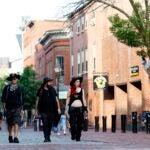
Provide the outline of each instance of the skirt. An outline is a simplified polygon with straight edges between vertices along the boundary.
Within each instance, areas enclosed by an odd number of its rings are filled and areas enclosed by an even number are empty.
[[[12,126],[16,124],[20,125],[21,123],[21,109],[19,108],[11,110],[7,110],[6,115],[6,119],[8,126]]]

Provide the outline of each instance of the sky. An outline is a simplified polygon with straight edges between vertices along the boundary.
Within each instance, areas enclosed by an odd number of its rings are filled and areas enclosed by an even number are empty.
[[[62,19],[62,14],[64,14],[64,6],[75,0],[1,0],[0,3],[0,20],[1,18],[0,25],[0,44],[1,42],[0,49],[0,57],[10,57],[10,60],[14,60],[20,58],[21,56],[21,54],[19,46],[17,42],[16,35],[16,34],[21,32],[19,29],[20,24],[21,26],[21,20],[22,16],[29,16],[33,19],[37,20],[46,19],[50,19],[57,18]]]

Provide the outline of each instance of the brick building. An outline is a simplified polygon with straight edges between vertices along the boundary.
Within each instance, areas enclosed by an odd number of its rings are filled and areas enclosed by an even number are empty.
[[[24,42],[23,49],[23,53],[24,67],[28,66],[33,65],[33,68],[35,68],[35,50],[36,52],[35,46],[38,42],[38,39],[48,30],[63,29],[64,27],[64,21],[54,20],[46,20],[36,21],[32,20],[34,21],[29,21],[29,22],[26,26],[23,36],[23,44]]]
[[[125,114],[130,115],[132,111],[137,111],[139,115],[143,111],[150,111],[150,84],[148,80],[148,77],[143,68],[141,64],[141,59],[136,54],[136,50],[118,42],[116,38],[109,32],[110,23],[108,20],[109,16],[116,13],[116,11],[109,7],[104,9],[100,7],[100,3],[93,2],[86,4],[74,12],[71,13],[69,17],[70,22],[71,34],[70,44],[71,54],[71,76],[83,75],[84,79],[83,86],[85,88],[85,92],[89,109],[89,121],[94,124],[94,117],[99,115],[100,119],[100,124],[102,127],[102,116],[107,116],[107,123],[109,128],[111,125],[111,115],[117,114],[117,127],[120,128],[120,115]],[[93,77],[96,75],[104,75],[108,77],[108,87],[104,90],[93,90]],[[130,12],[130,7],[128,1],[123,0],[116,3],[120,6],[120,7]]]
[[[54,79],[55,87],[57,84],[57,89],[59,83],[59,98],[61,99],[65,99],[69,84],[70,78],[70,46],[68,32],[63,30],[49,30],[44,33],[44,34],[39,40],[39,44],[36,45],[36,51],[35,56],[36,60],[35,69],[37,72],[39,80],[46,76],[49,76]],[[59,82],[58,79],[58,73],[54,72],[56,67],[60,68],[59,78]]]

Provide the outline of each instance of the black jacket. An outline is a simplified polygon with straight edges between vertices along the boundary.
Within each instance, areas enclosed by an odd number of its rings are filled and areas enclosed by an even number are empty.
[[[8,110],[15,109],[23,107],[24,103],[24,91],[22,86],[21,88],[20,84],[17,89],[15,91],[11,91],[10,88],[10,84],[8,85],[6,85],[3,90],[2,95],[2,103],[5,103],[6,105],[6,109]]]

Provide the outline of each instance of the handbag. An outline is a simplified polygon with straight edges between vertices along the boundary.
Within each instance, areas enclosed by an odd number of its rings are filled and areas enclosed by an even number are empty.
[[[84,112],[83,117],[83,131],[88,131],[88,116],[87,112]]]

